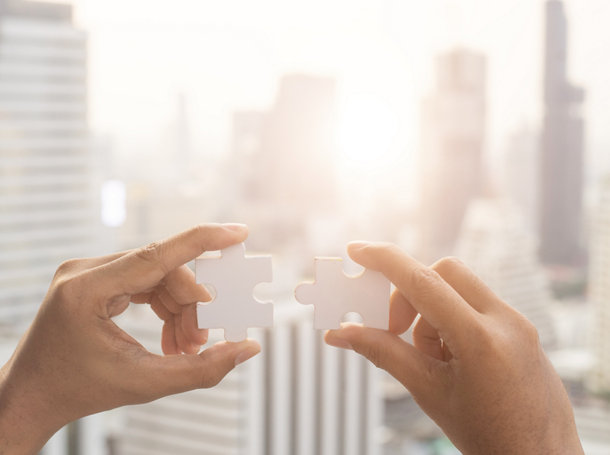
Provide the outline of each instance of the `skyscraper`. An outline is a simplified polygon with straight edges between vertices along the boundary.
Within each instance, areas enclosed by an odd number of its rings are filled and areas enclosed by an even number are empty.
[[[525,226],[521,213],[512,201],[492,198],[480,198],[470,202],[455,253],[479,275],[497,295],[526,316],[538,329],[543,348],[555,348],[556,340],[555,328],[551,314],[552,296],[549,283],[537,256],[537,245],[534,237]]]
[[[278,204],[292,206],[296,203],[300,205],[300,210],[307,208],[321,208],[332,201],[335,193],[334,159],[333,155],[335,130],[334,125],[336,89],[335,80],[331,78],[299,74],[291,74],[282,77],[274,105],[268,116],[263,133],[261,144],[262,153],[266,155],[267,171],[270,178],[267,182],[269,191],[268,196]]]
[[[332,78],[300,74],[289,74],[281,78],[273,105],[267,113],[253,112],[241,112],[234,116],[233,147],[234,159],[238,160],[242,170],[243,203],[242,218],[246,214],[248,223],[256,234],[251,239],[255,247],[262,249],[277,248],[292,242],[303,243],[309,222],[316,217],[336,212],[338,192],[336,187],[335,162],[335,111],[336,83]]]
[[[420,161],[421,194],[418,219],[419,229],[419,259],[429,262],[452,253],[468,203],[481,189],[483,178],[482,154],[485,135],[486,105],[486,61],[483,55],[467,50],[457,49],[438,56],[436,63],[436,91],[424,100],[422,107],[422,147]]]
[[[0,0],[0,314],[3,321],[28,321],[42,300],[58,263],[70,257],[87,256],[95,253],[96,238],[99,215],[96,202],[97,194],[92,178],[87,112],[87,34],[72,23],[72,7],[68,5],[18,0]]]
[[[523,215],[525,225],[529,232],[534,233],[538,232],[539,213],[538,206],[539,174],[539,145],[540,141],[538,130],[523,127],[511,133],[508,139],[504,159],[502,163],[502,174],[505,190],[509,198],[513,200]]]
[[[235,111],[232,117],[231,150],[230,164],[237,176],[234,186],[238,187],[236,203],[240,206],[239,211],[260,204],[264,197],[263,190],[266,181],[260,177],[266,174],[267,161],[262,158],[261,144],[264,127],[267,121],[268,113],[264,111],[251,110]]]
[[[610,177],[606,177],[600,187],[600,198],[594,215],[592,232],[590,241],[592,246],[589,261],[589,297],[593,306],[593,327],[591,341],[591,345],[594,356],[595,367],[590,379],[590,384],[594,390],[606,392],[610,392]]]
[[[578,265],[582,255],[582,210],[584,162],[583,121],[580,109],[584,99],[583,89],[572,84],[567,77],[567,24],[563,2],[559,0],[547,0],[545,6],[546,26],[544,48],[544,115],[541,146],[540,177],[540,258],[545,264],[571,266]]]
[[[93,178],[87,112],[87,34],[73,25],[71,5],[21,0],[0,0],[0,317],[2,324],[13,328],[16,333],[21,333],[30,321],[44,297],[57,266],[67,258],[90,256],[98,253],[100,222],[97,187]],[[76,431],[61,430],[44,449],[45,454],[66,453],[66,446],[74,444],[72,436]],[[87,438],[88,424],[71,424]],[[97,454],[96,448],[89,446],[86,453]]]

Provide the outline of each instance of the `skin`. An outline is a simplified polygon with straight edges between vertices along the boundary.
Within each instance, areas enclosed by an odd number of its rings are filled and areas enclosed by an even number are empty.
[[[185,264],[208,250],[218,250],[243,241],[248,233],[245,225],[199,225],[167,240],[142,248],[104,257],[70,260],[59,267],[36,317],[9,361],[0,371],[0,454],[36,454],[48,439],[62,426],[80,417],[125,405],[148,402],[164,396],[194,389],[212,387],[238,364],[260,352],[259,343],[249,340],[238,343],[220,343],[199,352],[200,346],[207,342],[207,331],[197,328],[195,303],[210,298],[204,287],[195,283],[194,275]],[[162,333],[162,346],[165,356],[154,355],[116,325],[111,318],[123,312],[131,302],[147,303],[164,322]]]
[[[542,349],[536,329],[526,318],[494,294],[473,272],[455,258],[444,259],[429,267],[424,266],[392,244],[356,242],[349,245],[348,252],[353,259],[365,267],[382,272],[396,287],[390,302],[390,329],[386,331],[354,325],[345,325],[326,334],[326,342],[339,348],[352,349],[387,371],[404,385],[421,407],[443,430],[463,454],[583,454],[570,402],[560,379]],[[415,321],[412,345],[400,337]]]
[[[60,266],[38,313],[9,362],[0,369],[0,454],[35,454],[61,426],[83,416],[124,405],[148,402],[167,395],[215,385],[235,366],[261,351],[257,342],[220,343],[198,353],[207,338],[207,331],[197,329],[195,302],[210,299],[204,287],[196,284],[192,272],[184,265],[207,250],[218,250],[243,241],[248,236],[245,225],[201,225],[157,244],[109,256],[68,261]],[[398,379],[464,454],[582,454],[570,403],[561,381],[542,350],[536,330],[528,320],[496,296],[478,277],[456,259],[444,259],[426,268],[392,244],[351,243],[349,255],[364,267],[383,272],[397,287],[390,300],[390,329],[386,331],[351,325],[326,333],[326,341],[333,346],[355,350]],[[163,321],[162,346],[165,356],[152,355],[111,320],[124,311],[131,302],[148,304]],[[415,322],[412,345],[399,337]]]

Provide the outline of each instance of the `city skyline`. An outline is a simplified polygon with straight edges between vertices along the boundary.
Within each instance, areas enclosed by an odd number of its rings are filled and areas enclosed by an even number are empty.
[[[145,18],[137,15],[139,4],[136,0],[121,3],[104,2],[104,6],[89,0],[75,1],[77,18],[91,28],[93,87],[91,114],[94,131],[104,134],[114,130],[116,151],[123,156],[137,156],[144,150],[156,149],[149,132],[166,129],[177,92],[185,93],[190,99],[194,151],[204,157],[228,151],[231,112],[238,109],[267,109],[272,101],[276,83],[282,74],[297,71],[339,78],[340,108],[349,111],[363,93],[401,126],[388,132],[398,136],[388,154],[413,154],[418,146],[418,101],[430,88],[432,77],[431,56],[456,44],[474,48],[490,56],[490,106],[489,135],[485,148],[491,155],[498,155],[510,133],[524,124],[537,128],[541,120],[541,67],[537,64],[542,54],[542,2],[513,1],[511,6],[498,7],[494,1],[480,6],[476,16],[466,17],[473,8],[473,2],[461,2],[460,8],[448,1],[429,2],[428,6],[416,6],[389,1],[374,5],[363,1],[369,15],[350,9],[344,19],[337,16],[341,2],[328,10],[319,32],[307,38],[309,19],[312,26],[318,22],[311,16],[323,6],[312,3],[312,11],[299,20],[269,1],[252,14],[252,20],[232,16],[225,9],[206,11],[186,2],[183,9],[166,8],[162,3],[154,7]],[[606,68],[598,63],[604,44],[601,23],[605,13],[610,17],[610,6],[594,0],[585,4],[571,1],[565,4],[574,36],[570,44],[571,66],[575,80],[581,82],[585,75],[591,102],[586,105],[592,121],[587,125],[588,147],[588,175],[596,175],[610,165],[602,151],[610,141],[603,125],[610,90],[605,83]],[[224,44],[232,58],[228,61],[209,51],[209,42]],[[161,72],[155,67],[150,52],[153,48],[156,55],[172,63]],[[236,73],[229,79],[220,82],[218,75],[232,68]],[[277,49],[270,39],[281,34],[283,44]],[[129,57],[133,53],[139,54],[138,67],[133,67]],[[250,65],[246,74],[238,66],[244,52],[248,54],[240,64]],[[189,57],[198,54],[205,56],[206,65]],[[190,25],[177,29],[175,25],[182,21]],[[223,24],[234,23],[228,30],[213,21]],[[152,23],[163,32],[154,35]],[[157,87],[152,93],[149,85],[154,82]],[[516,28],[520,31],[516,39],[512,33]],[[255,20],[265,14],[261,25]],[[286,25],[298,23],[294,30]],[[153,77],[143,75],[150,69]],[[184,15],[191,7],[194,14]],[[332,34],[330,23],[337,27]]]
[[[244,365],[216,389],[175,396],[143,406],[126,408],[75,423],[44,451],[44,455],[90,453],[101,454],[107,441],[116,453],[142,453],[147,450],[237,453],[250,446],[254,453],[357,453],[393,455],[433,447],[454,453],[438,427],[424,416],[406,389],[389,376],[379,383],[376,368],[360,357],[328,347],[311,325],[311,313],[293,299],[294,284],[309,274],[313,255],[345,255],[345,244],[356,237],[394,242],[426,263],[456,253],[504,299],[536,324],[543,347],[558,358],[579,358],[557,369],[588,420],[583,424],[589,442],[608,439],[593,417],[598,411],[610,422],[610,404],[589,392],[585,349],[573,339],[586,316],[598,314],[597,350],[605,345],[610,294],[604,281],[610,234],[610,185],[596,176],[605,170],[587,142],[584,215],[594,218],[595,206],[589,202],[598,186],[605,191],[591,249],[591,296],[586,295],[584,270],[575,287],[568,275],[555,274],[572,293],[552,295],[548,278],[536,255],[539,239],[536,235],[539,139],[543,126],[543,5],[565,3],[570,37],[560,34],[559,53],[573,42],[588,42],[572,15],[583,18],[583,5],[573,0],[517,0],[510,6],[497,2],[434,0],[423,5],[397,0],[299,4],[294,11],[275,0],[252,6],[240,0],[216,7],[193,0],[151,3],[144,16],[140,0],[73,0],[80,27],[75,27],[69,5],[0,0],[0,114],[8,120],[13,109],[29,115],[39,108],[55,113],[50,123],[4,124],[0,136],[1,208],[9,208],[0,223],[0,258],[35,275],[44,266],[46,283],[38,282],[29,309],[35,310],[54,268],[66,258],[134,248],[204,221],[240,221],[249,224],[248,248],[274,254],[273,285],[253,292],[274,297],[276,327],[253,332],[264,347],[260,356]],[[569,76],[552,80],[564,89],[574,81],[587,90],[586,134],[602,138],[604,90],[580,76],[600,78],[584,71],[582,50],[570,53]],[[87,205],[97,197],[100,176],[119,185],[121,222],[104,230],[82,229],[77,220],[99,223],[99,207]],[[38,91],[23,90],[36,71],[3,79],[4,72],[31,58],[42,58],[57,72],[79,73],[67,86],[43,83]],[[116,322],[154,351],[159,332],[148,307],[129,308]],[[29,22],[6,15],[9,3],[53,18]],[[20,46],[21,33],[43,33],[35,46]],[[38,180],[52,185],[47,195],[26,193]],[[0,280],[12,284],[16,271],[0,267]],[[36,242],[26,243],[26,224],[38,228]],[[610,370],[597,367],[598,382],[610,384]],[[416,191],[421,191],[425,216],[415,210]],[[67,127],[62,123],[72,107],[77,113]],[[92,130],[99,140],[79,147]],[[546,128],[552,139],[564,128]],[[71,192],[54,191],[74,182]],[[359,266],[345,260],[347,273]],[[5,285],[0,297],[14,296]],[[610,9],[592,0],[602,14]]]

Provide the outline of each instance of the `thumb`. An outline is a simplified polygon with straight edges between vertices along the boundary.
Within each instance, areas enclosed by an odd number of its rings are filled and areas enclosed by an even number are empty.
[[[179,355],[159,356],[151,354],[147,360],[150,376],[154,381],[154,389],[150,391],[158,397],[179,393],[200,388],[209,388],[218,384],[234,367],[259,353],[261,349],[259,343],[253,340],[247,340],[237,343],[219,342],[199,354],[189,355]]]
[[[352,349],[365,357],[378,367],[384,369],[400,382],[416,397],[429,395],[432,389],[437,389],[435,378],[431,373],[438,369],[440,362],[426,355],[404,340],[398,335],[385,330],[364,327],[353,324],[344,324],[341,329],[327,331],[325,341],[330,345],[342,348]]]

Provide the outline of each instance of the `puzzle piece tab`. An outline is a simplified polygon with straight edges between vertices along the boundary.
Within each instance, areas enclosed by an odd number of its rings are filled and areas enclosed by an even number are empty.
[[[343,270],[343,262],[341,258],[316,258],[314,263],[315,269],[315,282],[300,284],[295,291],[295,298],[302,304],[314,304],[314,328],[319,329],[338,329],[345,314],[352,312],[358,313],[362,317],[363,325],[374,328],[389,329],[389,312],[390,282],[382,273],[366,269],[361,275],[354,277],[347,276]]]
[[[196,259],[195,263],[196,273],[196,282],[200,284],[209,284],[213,286],[216,292],[215,298],[209,303],[198,303],[197,308],[198,328],[224,328],[225,340],[233,342],[241,341],[247,338],[247,327],[269,327],[273,325],[273,305],[269,302],[260,302],[253,297],[253,289],[259,282],[272,282],[272,269],[271,256],[245,257],[245,245],[241,243],[221,250],[221,257],[204,257]]]

